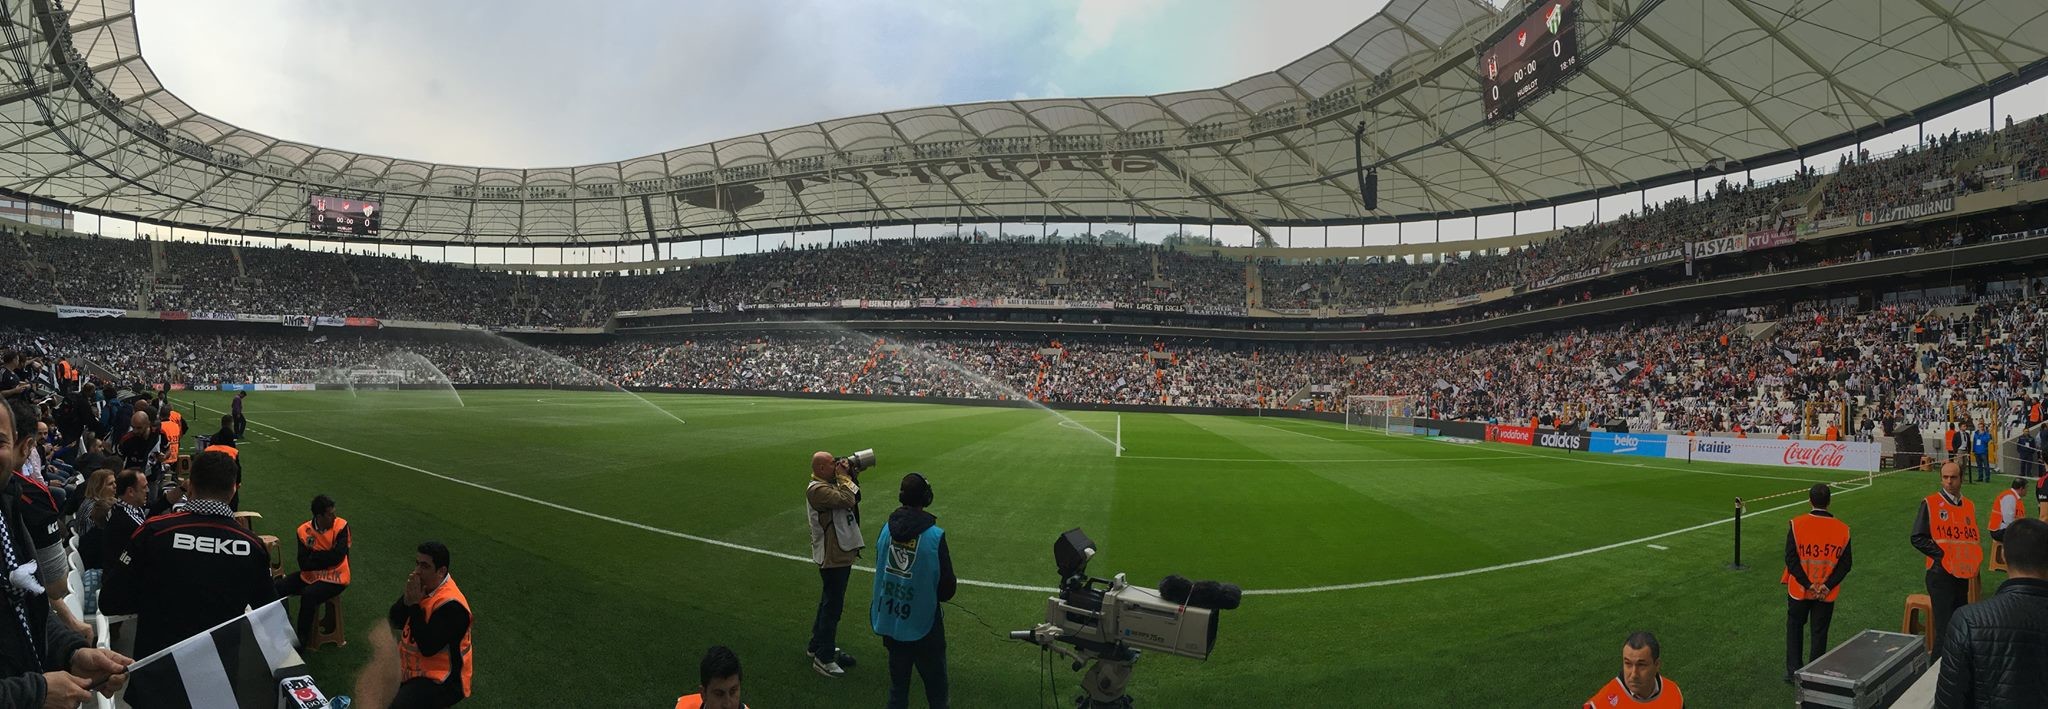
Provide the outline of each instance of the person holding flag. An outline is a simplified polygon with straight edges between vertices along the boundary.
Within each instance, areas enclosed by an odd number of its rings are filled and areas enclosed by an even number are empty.
[[[52,613],[49,600],[37,578],[37,565],[16,497],[0,495],[0,569],[6,580],[0,583],[0,707],[74,706],[89,699],[95,686],[109,697],[126,683],[125,670],[133,661],[118,653],[94,647]],[[0,469],[15,469],[24,461],[27,448],[17,430],[16,420],[34,412],[24,403],[0,402]]]

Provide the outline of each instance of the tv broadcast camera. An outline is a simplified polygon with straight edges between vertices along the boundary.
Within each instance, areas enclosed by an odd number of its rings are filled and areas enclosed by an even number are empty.
[[[1128,708],[1134,701],[1123,692],[1142,650],[1150,650],[1196,659],[1207,659],[1216,640],[1220,611],[1238,608],[1242,591],[1235,585],[1211,581],[1192,582],[1176,574],[1163,580],[1159,591],[1131,586],[1120,573],[1107,580],[1088,576],[1085,570],[1097,547],[1078,527],[1064,533],[1055,541],[1054,558],[1062,579],[1058,595],[1047,598],[1046,620],[1030,630],[1010,632],[1010,639],[1030,642],[1073,659],[1073,671],[1089,668],[1082,681],[1084,693],[1076,697],[1075,706],[1080,709]]]

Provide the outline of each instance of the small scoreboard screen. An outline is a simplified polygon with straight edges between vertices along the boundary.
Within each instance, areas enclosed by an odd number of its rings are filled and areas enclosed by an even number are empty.
[[[320,195],[314,195],[310,197],[308,227],[310,231],[325,233],[338,233],[365,236],[379,235],[381,225],[382,211],[380,202]]]
[[[1485,120],[1492,122],[1511,115],[1525,103],[1550,90],[1578,67],[1576,33],[1579,0],[1546,0],[1479,53],[1477,68]]]

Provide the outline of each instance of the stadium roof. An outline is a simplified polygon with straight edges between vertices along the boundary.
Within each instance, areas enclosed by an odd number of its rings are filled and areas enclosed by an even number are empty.
[[[1579,0],[1582,72],[1508,121],[1482,125],[1475,48],[1519,16],[1474,0],[1398,0],[1336,40],[1279,69],[1214,89],[1148,96],[1000,101],[922,108],[827,120],[613,163],[530,169],[455,166],[352,153],[273,138],[210,117],[164,89],[142,56],[130,0],[7,0],[0,55],[6,168],[0,189],[98,213],[223,232],[304,236],[309,195],[381,200],[384,242],[493,245],[599,244],[893,224],[1046,220],[1291,226],[1349,224],[1494,213],[1636,189],[1710,174],[1709,164],[1754,165],[1821,151],[1956,107],[2030,80],[2048,66],[2048,4],[2033,0]],[[1353,128],[1363,115],[1366,163],[1381,164],[1379,212],[1364,211],[1355,181]]]

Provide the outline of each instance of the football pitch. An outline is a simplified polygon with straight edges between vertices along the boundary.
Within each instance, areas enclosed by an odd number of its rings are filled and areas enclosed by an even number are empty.
[[[475,707],[668,706],[694,688],[700,653],[713,643],[733,647],[743,660],[745,694],[751,707],[880,706],[887,694],[885,652],[866,624],[872,574],[853,574],[838,643],[861,662],[839,681],[815,675],[803,653],[820,584],[809,556],[803,497],[810,453],[876,448],[880,466],[865,473],[864,535],[877,534],[905,472],[925,473],[963,585],[945,615],[953,701],[959,707],[1071,706],[1080,674],[1003,634],[1038,623],[1056,577],[1050,548],[1061,531],[1080,526],[1100,547],[1089,572],[1151,587],[1168,573],[1241,584],[1247,592],[1242,609],[1223,613],[1215,652],[1206,662],[1146,653],[1127,688],[1140,706],[1575,706],[1618,671],[1621,639],[1638,628],[1660,635],[1666,670],[1695,706],[1756,706],[1790,701],[1782,674],[1785,592],[1779,583],[1786,519],[1805,510],[1803,489],[1817,481],[1837,482],[1835,512],[1854,528],[1855,567],[1838,604],[1832,641],[1866,628],[1897,629],[1904,594],[1921,592],[1922,562],[1906,541],[1916,501],[1936,487],[1931,474],[1877,476],[1602,455],[1394,436],[1303,419],[1093,412],[723,396],[498,390],[490,391],[251,393],[243,508],[264,513],[258,532],[283,537],[289,569],[293,532],[314,493],[334,496],[354,535],[352,587],[342,596],[350,644],[308,658],[329,694],[346,693],[367,653],[363,640],[398,596],[419,541],[438,538],[452,549],[452,572],[475,607]],[[212,431],[229,395],[191,392],[178,398],[199,433]],[[1743,571],[1731,571],[1733,500],[1793,492],[1752,504],[1743,524]],[[1965,493],[1986,504],[1998,486],[1974,485]]]

